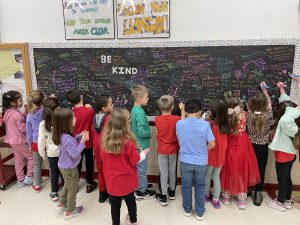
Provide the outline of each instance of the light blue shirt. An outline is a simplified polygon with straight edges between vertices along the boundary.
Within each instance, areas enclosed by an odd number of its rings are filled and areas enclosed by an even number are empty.
[[[209,123],[205,121],[195,118],[189,117],[184,120],[178,121],[176,125],[176,132],[178,139],[180,147],[179,156],[179,160],[182,162],[191,164],[196,165],[208,165],[208,148],[207,143],[215,140]]]

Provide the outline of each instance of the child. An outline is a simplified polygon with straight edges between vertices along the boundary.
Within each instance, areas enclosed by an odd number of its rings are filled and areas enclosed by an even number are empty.
[[[263,197],[261,193],[263,189],[265,176],[265,171],[267,163],[268,157],[268,145],[270,138],[270,133],[273,117],[272,107],[270,98],[267,91],[265,82],[262,82],[260,85],[262,93],[258,93],[250,98],[248,102],[247,125],[247,129],[249,136],[251,142],[255,151],[256,156],[258,164],[260,174],[261,182],[256,185],[253,197],[253,202],[255,206],[260,206],[263,200]]]
[[[103,172],[103,164],[100,156],[101,146],[101,138],[102,132],[108,121],[110,112],[113,108],[112,100],[111,96],[107,95],[98,95],[95,97],[94,110],[99,113],[94,116],[93,125],[93,135],[94,142],[93,140],[94,146],[94,157],[96,160],[96,164],[98,172],[99,194],[99,203],[103,203],[107,200],[108,196],[106,188],[105,178]]]
[[[272,142],[269,146],[270,149],[274,151],[275,157],[275,162],[278,184],[279,187],[277,199],[267,201],[268,206],[277,210],[282,211],[292,208],[291,198],[292,190],[291,170],[296,158],[296,153],[300,146],[300,78],[297,78],[298,93],[297,98],[297,104],[289,100],[291,99],[287,96],[284,90],[284,84],[280,82],[277,84],[280,90],[281,95],[278,102],[280,102],[276,120],[274,125],[275,135]]]
[[[122,199],[124,198],[128,209],[128,213],[126,216],[126,223],[130,225],[137,225],[137,208],[134,193],[135,188],[138,186],[138,177],[136,164],[145,159],[148,152],[149,152],[150,148],[144,149],[139,155],[136,150],[136,140],[133,134],[130,130],[130,116],[128,110],[113,110],[110,115],[110,118],[104,132],[102,142],[103,150],[101,151],[101,155],[103,162],[103,169],[111,204],[111,212],[113,225],[120,225],[120,210]]]
[[[41,157],[45,160],[47,154],[48,158],[50,167],[51,189],[50,198],[53,202],[58,201],[58,194],[59,178],[60,174],[58,166],[58,157],[59,155],[58,146],[53,143],[52,136],[52,121],[54,110],[59,107],[59,103],[57,99],[53,97],[49,97],[43,102],[44,112],[43,118],[44,120],[40,123],[39,127],[38,140],[38,150]]]
[[[183,211],[185,216],[191,216],[192,206],[192,187],[194,184],[195,192],[195,207],[197,220],[203,220],[205,209],[205,179],[207,171],[208,155],[208,150],[215,147],[215,139],[212,133],[209,123],[200,119],[202,108],[201,102],[197,99],[186,101],[185,109],[187,116],[187,119],[178,121],[176,125],[176,133],[178,138],[180,149],[179,153],[180,167],[182,190],[181,188],[183,204],[182,202]]]
[[[92,127],[93,123],[94,111],[92,108],[85,107],[83,104],[83,96],[76,90],[71,90],[66,93],[66,97],[69,102],[74,106],[72,110],[76,119],[76,122],[74,130],[74,135],[78,135],[83,131],[88,131],[92,135]],[[87,184],[86,189],[86,193],[90,193],[97,187],[97,183],[93,179],[94,166],[93,151],[93,147],[92,138],[85,144],[86,148],[82,152],[82,157],[78,167],[79,177],[81,170],[82,166],[83,156],[85,156],[86,172],[86,180]]]
[[[5,125],[6,133],[4,140],[4,142],[10,144],[15,158],[15,168],[17,179],[17,186],[22,187],[25,185],[31,185],[33,182],[33,171],[34,161],[32,153],[29,149],[27,142],[26,136],[26,132],[25,115],[18,111],[18,108],[22,107],[23,103],[22,99],[22,95],[16,91],[9,91],[3,94],[2,98],[3,114],[3,121]],[[28,175],[24,176],[24,159],[27,159],[27,174]]]
[[[142,106],[146,106],[149,99],[148,96],[148,89],[141,85],[135,85],[132,90],[132,95],[134,102],[134,106],[131,111],[131,127],[132,131],[137,139],[139,145],[142,149],[146,149],[150,147],[150,142],[151,134],[149,124],[145,113]],[[139,180],[139,184],[138,188],[136,192],[136,198],[139,200],[154,198],[156,191],[148,190],[147,167],[147,159],[137,165],[138,174]]]
[[[156,195],[156,199],[162,206],[166,206],[168,204],[167,193],[170,200],[175,200],[176,175],[177,155],[179,148],[178,142],[176,134],[176,123],[180,120],[180,116],[175,116],[171,114],[174,108],[174,98],[169,95],[163,95],[159,100],[159,108],[162,114],[162,115],[155,117],[155,124],[157,128],[157,138],[158,146],[157,150],[158,154],[158,161],[160,173],[160,177],[161,193]]]
[[[43,119],[43,109],[42,104],[44,99],[44,95],[41,91],[37,90],[32,92],[31,92],[28,98],[28,107],[29,113],[27,114],[26,121],[27,140],[29,147],[33,153],[34,161],[34,182],[32,185],[32,187],[37,193],[41,191],[41,183],[42,179],[41,175],[42,159],[38,151],[38,134],[39,126],[41,122]]]
[[[73,130],[75,125],[76,119],[73,115],[73,113],[70,109],[58,108],[54,111],[53,120],[53,144],[58,145],[59,151],[59,155],[58,166],[61,172],[65,182],[63,187],[57,208],[58,210],[62,210],[66,207],[66,212],[64,212],[64,218],[67,220],[79,215],[83,212],[84,208],[82,206],[76,207],[76,198],[78,187],[78,183],[79,175],[77,167],[82,158],[81,153],[85,147],[85,142],[89,140],[89,135],[87,131],[85,131],[75,137],[73,135]]]
[[[208,123],[209,121],[214,136],[215,138],[216,146],[208,152],[208,168],[206,178],[206,202],[212,201],[211,202],[214,208],[219,209],[220,207],[220,202],[219,200],[221,188],[220,179],[220,172],[225,160],[225,154],[227,147],[227,135],[229,132],[228,113],[227,115],[228,109],[224,101],[216,99],[210,103],[209,108],[209,112],[208,114],[209,118]],[[212,199],[210,192],[211,178],[213,181],[213,194]]]
[[[230,204],[230,195],[237,195],[237,199],[235,201],[239,209],[245,209],[246,207],[245,201],[247,197],[248,186],[253,186],[260,182],[259,172],[256,158],[253,147],[246,132],[246,112],[243,111],[240,100],[239,98],[231,97],[226,99],[227,107],[228,105],[229,124],[231,133],[228,138],[228,145],[227,150],[225,156],[225,160],[224,165],[221,172],[221,186],[223,190],[223,196],[222,200],[225,205]]]

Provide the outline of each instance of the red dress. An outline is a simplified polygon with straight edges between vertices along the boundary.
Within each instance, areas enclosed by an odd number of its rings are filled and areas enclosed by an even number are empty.
[[[244,111],[240,116],[238,123],[238,127],[237,134],[233,134],[228,136],[228,147],[226,152],[225,161],[224,165],[221,172],[221,186],[223,191],[231,194],[232,195],[237,195],[241,193],[247,193],[248,189],[248,186],[253,186],[260,182],[260,176],[256,156],[254,150],[247,133],[246,132],[246,114]]]

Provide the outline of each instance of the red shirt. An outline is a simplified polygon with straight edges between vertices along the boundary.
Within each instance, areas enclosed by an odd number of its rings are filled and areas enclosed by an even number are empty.
[[[103,170],[106,183],[107,190],[110,195],[117,196],[125,196],[129,194],[135,190],[138,186],[138,179],[137,170],[136,166],[140,159],[139,153],[137,153],[136,146],[130,141],[126,141],[121,153],[119,154],[111,154],[106,152],[105,150],[101,151],[101,157],[103,161]]]
[[[101,161],[101,157],[100,153],[101,149],[101,144],[102,134],[103,130],[107,123],[109,118],[109,115],[106,115],[103,122],[102,128],[100,132],[96,132],[94,125],[92,131],[93,141],[94,157],[97,161]]]
[[[214,167],[219,167],[223,166],[225,159],[225,155],[228,143],[227,134],[220,134],[220,133],[218,125],[214,124],[211,123],[211,126],[212,132],[215,138],[215,144],[216,144],[214,148],[208,151],[208,165]]]
[[[275,158],[276,162],[281,163],[289,162],[290,161],[294,160],[295,156],[295,154],[292,154],[284,152],[278,151],[274,151]]]
[[[157,138],[158,146],[157,150],[158,154],[162,154],[166,155],[173,154],[177,154],[179,147],[178,141],[176,133],[176,123],[180,120],[180,116],[170,115],[160,115],[155,118],[155,124],[157,128]]]
[[[91,108],[87,108],[83,106],[79,107],[77,107],[72,109],[76,120],[74,131],[74,135],[80,134],[83,131],[89,131],[90,136],[89,141],[85,142],[86,149],[87,148],[92,148],[93,146],[92,133],[94,110]]]

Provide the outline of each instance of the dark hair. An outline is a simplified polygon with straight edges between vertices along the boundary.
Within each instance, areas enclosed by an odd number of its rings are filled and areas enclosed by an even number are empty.
[[[267,110],[267,106],[268,102],[267,98],[264,94],[259,92],[250,98],[248,102],[248,106],[251,111],[255,116],[254,122],[255,128],[258,132],[261,132],[263,129],[266,123],[266,118],[261,114],[255,114],[255,111],[260,112],[264,112]]]
[[[291,107],[296,108],[297,106],[298,105],[291,101],[285,101],[280,103],[277,111],[277,115],[276,119],[274,123],[273,131],[276,132],[276,131],[279,121],[281,118],[285,113],[287,107]],[[295,148],[299,148],[300,146],[300,117],[299,117],[295,119],[295,123],[296,123],[298,127],[298,131],[293,139],[293,137],[290,137],[293,143]]]
[[[238,116],[236,112],[233,112],[233,114],[228,116],[229,122],[229,127],[231,132],[236,133],[237,131],[237,126],[239,119],[239,114]],[[232,108],[233,110],[236,106],[240,106],[241,110],[243,109],[241,101],[238,97],[230,97],[226,99],[226,103],[228,108]]]
[[[109,101],[109,99],[112,97],[109,95],[99,95],[99,94],[95,96],[94,106],[94,110],[97,112],[101,111],[103,107],[106,107]]]
[[[53,97],[48,97],[50,98],[45,99],[43,103],[44,108],[43,117],[43,118],[45,122],[45,130],[49,132],[53,131],[52,130],[52,123],[54,110],[59,106],[59,103],[57,99]]]
[[[193,114],[191,113],[196,113],[202,110],[202,105],[199,99],[191,99],[193,100],[188,100],[185,105],[185,111],[188,113]]]
[[[79,103],[81,98],[81,95],[79,91],[74,89],[75,90],[71,90],[67,91],[66,96],[67,100],[72,104],[75,105]]]
[[[20,98],[22,98],[22,96],[19,92],[15,91],[9,91],[5,93],[4,93],[2,97],[3,116],[5,112],[5,111],[10,108],[11,108],[11,103],[13,103],[17,104],[17,100]]]
[[[72,110],[64,108],[58,108],[54,111],[53,118],[53,130],[52,132],[53,136],[52,138],[55,145],[60,145],[61,143],[61,135],[64,133],[73,136],[72,132],[73,130],[73,114]]]
[[[228,108],[225,102],[219,99],[215,99],[211,101],[209,106],[210,112],[210,117],[209,119],[214,123],[218,125],[220,133],[222,134],[226,134],[230,133],[229,125],[228,112]]]

